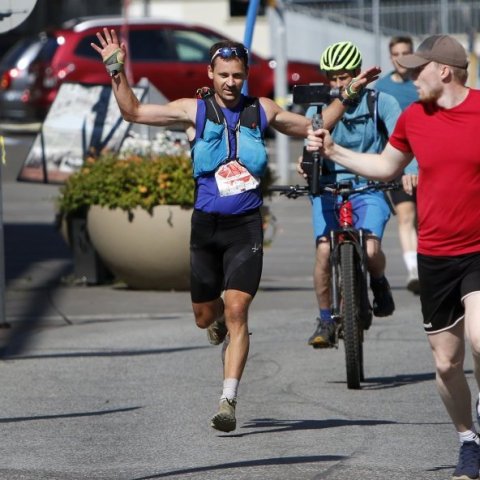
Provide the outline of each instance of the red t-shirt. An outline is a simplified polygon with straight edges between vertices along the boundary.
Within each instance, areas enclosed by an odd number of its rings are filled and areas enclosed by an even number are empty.
[[[452,256],[475,252],[480,252],[480,90],[469,90],[467,97],[461,104],[451,109],[445,109],[433,105],[416,102],[408,107],[399,118],[394,131],[389,139],[390,145],[403,152],[413,152],[419,164],[419,181],[417,193],[418,228],[419,234],[418,253],[436,256]]]

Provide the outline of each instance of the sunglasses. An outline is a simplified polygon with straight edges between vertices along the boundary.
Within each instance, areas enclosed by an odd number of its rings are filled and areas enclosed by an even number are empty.
[[[211,58],[211,62],[212,64],[215,58],[220,57],[223,59],[229,59],[235,56],[239,58],[248,58],[248,49],[244,48],[236,47],[223,47],[214,52]]]

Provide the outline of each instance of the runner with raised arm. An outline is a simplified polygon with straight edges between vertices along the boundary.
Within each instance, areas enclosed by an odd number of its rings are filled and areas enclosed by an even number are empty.
[[[195,202],[191,226],[191,300],[196,323],[199,328],[206,329],[210,343],[217,345],[223,343],[228,333],[230,341],[224,355],[224,378],[218,413],[211,418],[211,427],[228,433],[236,428],[236,408],[238,387],[247,359],[249,349],[248,310],[259,286],[263,259],[263,235],[260,208],[263,202],[260,185],[268,163],[263,133],[269,125],[281,133],[302,138],[306,137],[310,122],[306,117],[283,110],[269,98],[256,98],[244,96],[241,91],[248,74],[248,51],[241,43],[225,41],[214,44],[210,49],[210,63],[206,72],[213,85],[214,94],[203,98],[182,98],[164,105],[142,104],[134,94],[123,71],[126,54],[125,44],[119,42],[116,32],[105,28],[97,36],[100,47],[92,42],[92,47],[100,54],[112,81],[112,88],[123,117],[126,121],[157,126],[165,126],[182,124],[192,145],[193,173],[196,185]],[[324,114],[325,125],[329,126],[343,114],[345,107],[338,98]],[[362,73],[352,85],[352,92],[379,77],[379,69],[373,68]]]
[[[473,356],[475,381],[480,388],[480,211],[480,143],[477,139],[480,128],[480,91],[466,87],[468,61],[466,51],[458,41],[447,35],[434,35],[424,40],[414,54],[407,55],[398,60],[401,65],[411,70],[420,100],[406,108],[400,117],[387,145],[381,154],[359,154],[336,144],[325,128],[309,134],[309,150],[321,149],[321,153],[344,167],[373,179],[388,180],[396,178],[415,155],[419,168],[417,195],[417,208],[419,220],[418,262],[423,324],[433,355],[436,371],[436,382],[440,396],[457,431],[460,444],[458,463],[452,478],[456,480],[478,479],[480,466],[480,441],[473,423],[471,394],[464,370],[465,340],[467,336]],[[479,407],[477,398],[476,407],[478,417]]]

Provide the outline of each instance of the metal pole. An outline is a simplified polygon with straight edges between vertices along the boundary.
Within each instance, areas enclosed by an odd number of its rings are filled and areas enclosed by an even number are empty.
[[[448,26],[448,0],[440,0],[441,25],[441,32],[439,33],[447,34],[449,33]]]
[[[259,0],[250,0],[248,7],[244,37],[244,45],[250,52],[252,43],[254,28],[259,6]],[[242,93],[246,95],[248,94],[248,79],[244,84],[242,89]]]
[[[287,61],[286,54],[287,50],[286,41],[286,32],[283,1],[277,0],[273,7],[268,7],[267,11],[272,41],[272,50],[273,56],[276,61],[275,76],[275,102],[283,108],[287,107]],[[289,137],[276,131],[275,145],[277,166],[276,174],[280,183],[285,184],[289,182]]]
[[[0,166],[0,328],[5,328],[9,326],[6,320],[5,293],[6,288],[5,273],[5,259],[4,236],[3,211],[3,190],[2,171],[5,160],[5,152],[4,137],[0,135],[0,149],[1,153]]]
[[[146,17],[150,17],[150,0],[143,0],[143,16]]]
[[[380,23],[380,0],[373,0],[372,5],[372,10],[373,30],[374,36],[373,36],[375,44],[374,47],[375,61],[376,65],[381,65],[381,46]]]

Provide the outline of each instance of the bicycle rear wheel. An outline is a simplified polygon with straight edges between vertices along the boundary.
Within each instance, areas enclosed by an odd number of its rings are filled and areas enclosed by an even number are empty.
[[[359,389],[361,380],[363,376],[363,359],[362,336],[362,327],[359,320],[360,294],[360,288],[357,275],[358,269],[355,263],[356,256],[354,244],[349,243],[340,244],[341,287],[343,300],[342,305],[343,333],[343,337],[346,361],[347,385],[349,389]]]

